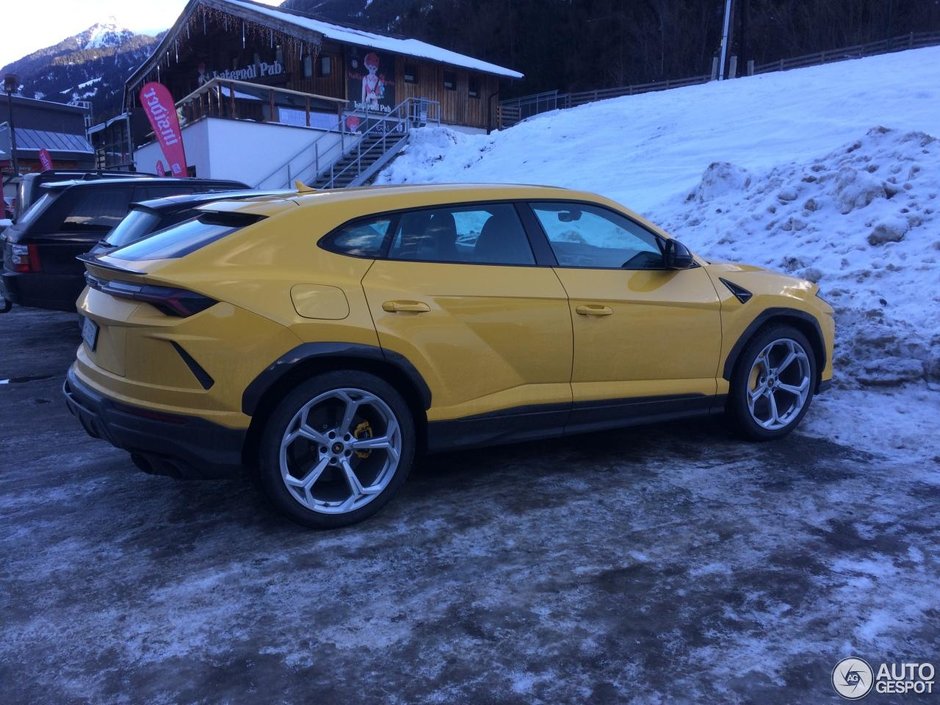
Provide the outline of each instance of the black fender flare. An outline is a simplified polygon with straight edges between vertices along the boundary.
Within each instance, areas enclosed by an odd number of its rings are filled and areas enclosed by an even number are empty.
[[[821,374],[827,363],[825,341],[820,324],[816,318],[810,314],[799,310],[780,307],[774,307],[762,311],[746,328],[735,343],[725,360],[722,374],[722,378],[730,382],[737,362],[744,348],[758,330],[775,319],[787,320],[785,319],[796,319],[802,323],[810,325],[816,337],[808,336],[816,354],[818,374]]]
[[[371,345],[333,342],[302,343],[278,358],[255,378],[246,388],[242,396],[242,412],[249,416],[253,416],[267,391],[273,387],[282,379],[299,365],[318,360],[358,360],[383,363],[390,365],[403,375],[413,387],[424,409],[431,408],[431,392],[423,377],[409,360],[400,354]]]

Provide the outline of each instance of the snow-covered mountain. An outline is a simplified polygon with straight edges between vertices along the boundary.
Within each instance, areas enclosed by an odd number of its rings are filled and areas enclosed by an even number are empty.
[[[940,49],[938,47],[611,100],[538,116],[500,133],[470,136],[435,127],[414,132],[409,149],[380,175],[379,182],[515,182],[553,184],[603,193],[658,222],[706,258],[752,263],[817,281],[837,312],[836,379],[843,385],[894,385],[912,382],[940,383],[940,134]]]
[[[112,17],[107,23],[98,23],[76,36],[79,42],[84,50],[118,48],[132,39],[136,36],[134,32],[117,26]]]
[[[111,22],[94,24],[86,30],[52,46],[35,52],[0,69],[0,74],[13,72],[19,77],[23,96],[67,103],[77,100],[91,101],[95,118],[104,118],[120,112],[124,81],[128,73],[146,59],[158,39],[122,28]]]

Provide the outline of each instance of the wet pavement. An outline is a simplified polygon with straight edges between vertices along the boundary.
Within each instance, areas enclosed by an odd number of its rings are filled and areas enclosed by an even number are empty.
[[[737,441],[717,421],[670,425],[429,458],[421,463],[396,499],[367,523],[334,532],[311,532],[279,518],[247,481],[180,482],[137,472],[126,454],[87,436],[62,402],[60,384],[80,339],[75,315],[13,309],[0,322],[0,421],[0,704],[29,703],[769,703],[841,702],[829,682],[832,668],[847,655],[874,661],[931,660],[940,668],[940,460],[936,456],[868,453],[798,433],[781,442],[758,445]],[[932,703],[937,696],[871,694],[864,702]],[[856,432],[890,434],[890,429],[870,428]]]

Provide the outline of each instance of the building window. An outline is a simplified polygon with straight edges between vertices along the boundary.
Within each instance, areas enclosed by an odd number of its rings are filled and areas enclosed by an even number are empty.
[[[444,88],[448,90],[457,90],[457,80],[456,73],[444,71],[443,78]]]
[[[331,56],[320,56],[317,67],[317,73],[319,77],[327,77],[332,75],[333,71],[333,64]]]
[[[417,67],[412,64],[405,64],[404,71],[404,82],[407,83],[414,84],[418,83]]]
[[[305,78],[311,78],[313,75],[313,58],[309,53],[304,56],[303,63],[303,74]]]
[[[471,75],[468,80],[468,93],[469,97],[475,98],[479,98],[479,79]]]

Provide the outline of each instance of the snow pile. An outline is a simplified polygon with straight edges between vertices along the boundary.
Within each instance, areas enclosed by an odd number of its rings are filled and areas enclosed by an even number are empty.
[[[653,219],[708,259],[748,262],[817,281],[837,312],[837,380],[846,385],[894,385],[921,379],[940,384],[940,277],[937,209],[940,205],[940,60],[940,46],[818,67],[615,99],[542,115],[492,135],[468,135],[437,127],[414,131],[407,151],[380,174],[379,183],[480,182],[539,183],[600,192]]]
[[[937,236],[940,223],[940,141],[923,133],[894,131],[881,127],[816,159],[791,163],[755,173],[728,163],[711,164],[694,190],[654,208],[651,215],[667,229],[712,259],[749,262],[819,282],[825,298],[837,309],[839,343],[835,358],[840,377],[866,384],[894,384],[925,379],[940,382],[940,336],[937,323],[940,312],[940,240]]]

